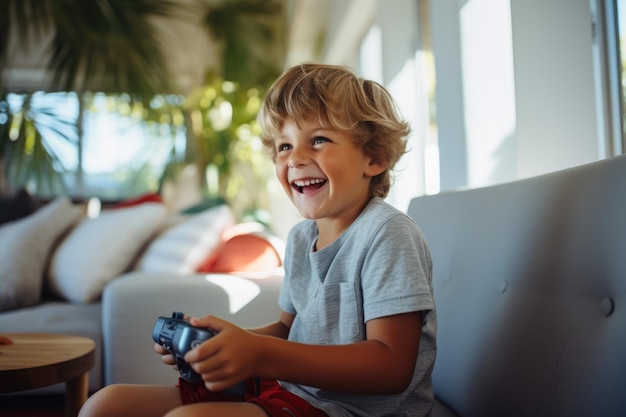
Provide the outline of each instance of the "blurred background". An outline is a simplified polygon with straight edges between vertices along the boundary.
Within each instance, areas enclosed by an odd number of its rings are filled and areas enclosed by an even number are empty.
[[[396,181],[387,200],[404,211],[415,196],[462,188],[484,186],[539,175],[624,153],[624,17],[624,0],[85,0],[2,0],[0,6],[0,197],[24,188],[45,201],[63,193],[81,201],[96,197],[107,203],[158,193],[174,211],[210,198],[225,199],[241,220],[261,220],[282,237],[298,218],[275,180],[273,164],[260,145],[255,117],[268,86],[286,68],[304,61],[351,65],[362,76],[378,81],[388,88],[414,129],[408,139],[409,149],[396,170]]]

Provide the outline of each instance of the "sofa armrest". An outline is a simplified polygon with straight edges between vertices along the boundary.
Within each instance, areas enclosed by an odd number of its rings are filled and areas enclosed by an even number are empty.
[[[175,384],[178,374],[170,367],[162,364],[160,357],[153,352],[152,330],[157,316],[168,316],[175,310],[194,316],[214,315],[243,327],[256,327],[278,319],[280,311],[277,302],[283,276],[275,275],[261,279],[246,278],[232,274],[205,274],[183,275],[131,272],[120,277],[108,285],[103,292],[102,308],[104,357],[104,384],[124,383]]]

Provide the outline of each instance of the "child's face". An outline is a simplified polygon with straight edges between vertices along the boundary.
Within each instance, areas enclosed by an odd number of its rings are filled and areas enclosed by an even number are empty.
[[[356,218],[369,199],[369,186],[371,178],[384,170],[379,164],[375,164],[355,142],[354,138],[348,133],[330,128],[324,128],[317,122],[311,120],[301,124],[300,129],[294,121],[288,119],[284,123],[275,142],[277,154],[276,159],[276,173],[285,191],[300,213],[306,218],[318,220],[323,219],[340,220],[348,224]]]

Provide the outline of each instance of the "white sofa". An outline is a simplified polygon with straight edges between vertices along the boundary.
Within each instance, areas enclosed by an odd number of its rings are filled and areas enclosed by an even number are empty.
[[[103,299],[102,319],[104,363],[104,380],[106,384],[124,382],[129,383],[174,383],[177,375],[170,367],[162,365],[160,357],[153,352],[152,330],[157,316],[170,316],[173,311],[180,311],[193,316],[215,315],[244,327],[256,327],[277,319],[279,314],[278,294],[282,280],[280,273],[262,278],[253,278],[227,274],[192,275],[176,277],[166,274],[149,274],[135,273],[122,280],[117,280],[106,288]]]
[[[437,315],[438,352],[433,374],[433,387],[439,403],[432,417],[455,416],[505,417],[616,417],[626,415],[626,307],[626,154],[550,174],[483,188],[442,193],[413,199],[407,212],[419,223],[429,245],[433,260],[433,281]]]
[[[153,353],[152,328],[157,317],[161,315],[168,316],[174,311],[182,311],[191,315],[203,315],[212,314],[246,327],[260,325],[277,318],[279,313],[277,301],[282,276],[279,272],[256,278],[234,274],[195,274],[185,275],[130,272],[113,281],[106,287],[101,301],[87,304],[75,304],[59,301],[48,301],[33,307],[0,313],[0,334],[7,333],[34,332],[75,334],[92,338],[97,346],[96,363],[89,376],[89,391],[94,392],[103,386],[114,383],[174,383],[177,375],[171,368],[161,364],[159,356]],[[59,384],[51,387],[16,394],[23,395],[64,392],[64,384]]]
[[[122,382],[175,382],[176,372],[160,363],[160,358],[153,351],[152,330],[156,317],[178,311],[194,315],[214,314],[243,326],[259,325],[278,316],[277,299],[283,270],[278,266],[252,271],[248,268],[238,273],[196,272],[209,270],[217,254],[223,254],[234,236],[248,235],[260,238],[275,251],[277,259],[282,260],[282,242],[254,223],[236,224],[230,209],[224,205],[172,214],[152,203],[107,210],[94,219],[84,218],[82,205],[55,200],[28,216],[0,225],[0,335],[11,333],[63,333],[89,337],[96,342],[96,363],[89,376],[89,391],[93,392],[108,384]],[[54,386],[11,395],[63,393],[64,383]]]

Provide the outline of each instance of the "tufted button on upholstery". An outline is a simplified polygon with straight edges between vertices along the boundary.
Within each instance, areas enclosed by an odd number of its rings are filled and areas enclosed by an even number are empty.
[[[601,310],[604,315],[608,317],[609,316],[613,313],[614,309],[614,301],[609,297],[604,297],[601,301]]]

